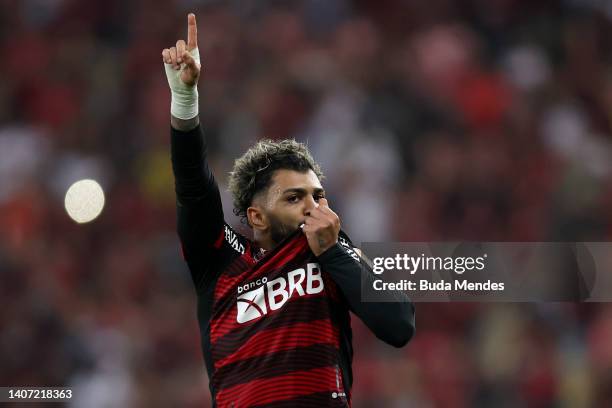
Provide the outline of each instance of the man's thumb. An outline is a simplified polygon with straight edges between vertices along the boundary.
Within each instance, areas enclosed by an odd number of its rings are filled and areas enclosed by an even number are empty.
[[[185,51],[182,57],[183,61],[189,69],[197,71],[200,67],[199,68],[198,64],[189,51]]]

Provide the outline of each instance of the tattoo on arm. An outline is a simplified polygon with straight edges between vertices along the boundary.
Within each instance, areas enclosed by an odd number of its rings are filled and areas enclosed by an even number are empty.
[[[199,115],[197,115],[193,118],[185,120],[177,118],[171,115],[171,126],[177,130],[186,132],[191,130],[198,126],[199,122]]]

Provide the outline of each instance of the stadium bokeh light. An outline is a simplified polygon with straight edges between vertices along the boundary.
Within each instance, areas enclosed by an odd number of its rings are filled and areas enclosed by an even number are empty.
[[[82,179],[72,184],[66,192],[65,201],[65,208],[71,219],[78,223],[87,223],[92,221],[98,217],[102,211],[105,201],[104,191],[97,181],[90,179]]]

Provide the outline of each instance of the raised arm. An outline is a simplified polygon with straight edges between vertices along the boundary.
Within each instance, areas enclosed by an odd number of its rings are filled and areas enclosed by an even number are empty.
[[[172,97],[171,108],[171,155],[177,201],[178,232],[181,242],[184,257],[187,262],[197,290],[205,290],[208,283],[214,278],[216,261],[214,244],[223,232],[224,226],[223,211],[218,186],[208,165],[206,141],[199,125],[197,84],[201,68],[197,42],[197,30],[195,14],[188,14],[188,36],[187,43],[183,40],[177,40],[176,46],[162,50],[162,56]]]
[[[181,39],[176,42],[176,46],[164,49],[161,54],[165,65],[165,69],[172,95],[171,110],[171,124],[174,129],[185,131],[193,130],[199,123],[198,108],[198,95],[197,84],[200,74],[201,65],[197,41],[197,24],[195,15],[191,12],[188,16],[188,24],[187,43]]]

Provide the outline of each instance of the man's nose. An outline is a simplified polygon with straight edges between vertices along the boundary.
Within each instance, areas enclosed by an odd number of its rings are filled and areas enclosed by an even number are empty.
[[[311,195],[308,195],[305,201],[304,211],[304,215],[309,216],[312,209],[318,207],[318,204]]]

